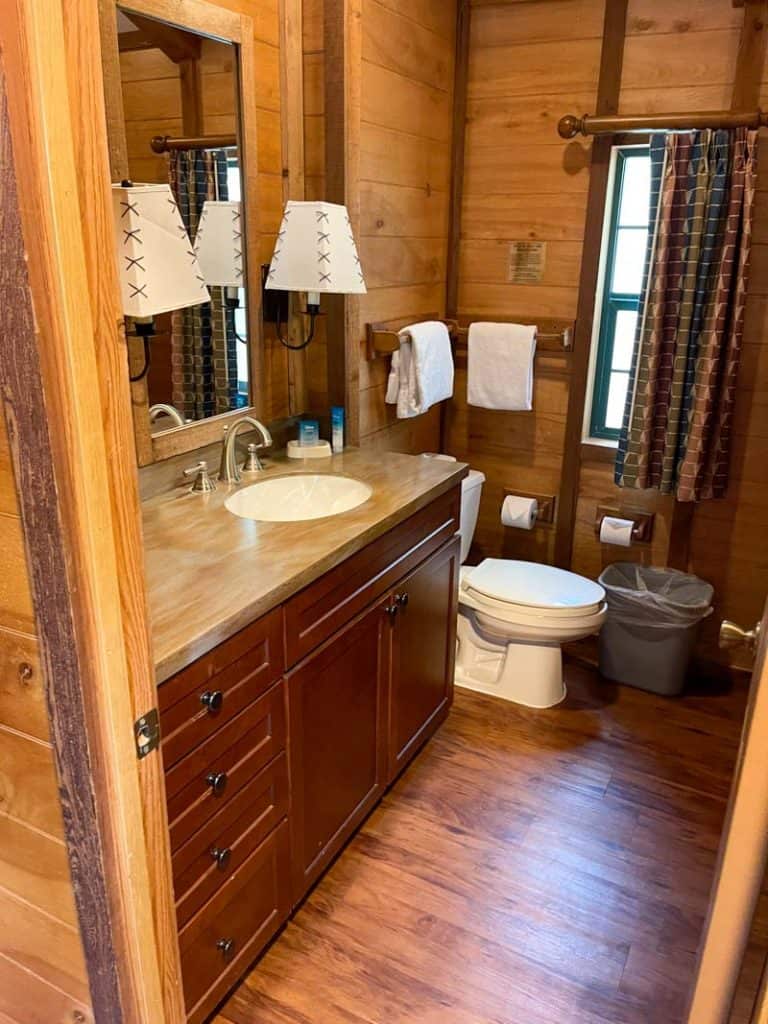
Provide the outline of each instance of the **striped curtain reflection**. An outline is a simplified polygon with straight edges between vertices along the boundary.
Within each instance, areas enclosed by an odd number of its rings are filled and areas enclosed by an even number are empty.
[[[222,287],[211,287],[211,303],[174,311],[172,318],[172,402],[187,419],[197,420],[238,408],[236,339],[232,312],[227,310]],[[190,239],[194,239],[204,203],[208,200],[228,198],[226,151],[180,150],[170,153],[169,181]]]
[[[726,493],[736,381],[742,338],[756,176],[756,131],[740,129],[654,135],[651,140],[651,198],[649,243],[626,409],[616,460],[615,478],[620,487],[657,488],[684,502],[719,497]]]

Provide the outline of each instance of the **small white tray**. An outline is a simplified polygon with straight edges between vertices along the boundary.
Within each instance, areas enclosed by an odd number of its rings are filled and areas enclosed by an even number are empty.
[[[286,453],[288,457],[298,459],[305,459],[328,458],[332,456],[332,450],[329,441],[322,440],[313,445],[300,445],[297,441],[293,440],[288,442]]]

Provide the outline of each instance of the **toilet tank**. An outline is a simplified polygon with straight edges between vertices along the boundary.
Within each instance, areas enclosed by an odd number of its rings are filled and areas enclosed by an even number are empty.
[[[484,474],[476,470],[471,470],[462,482],[460,531],[461,537],[461,564],[465,561],[469,553],[477,522],[482,486],[485,480]]]
[[[471,469],[462,482],[460,534],[461,534],[461,564],[465,561],[469,553],[477,522],[482,486],[485,480],[484,473]],[[455,462],[456,458],[450,455],[434,453],[422,453],[423,457]]]

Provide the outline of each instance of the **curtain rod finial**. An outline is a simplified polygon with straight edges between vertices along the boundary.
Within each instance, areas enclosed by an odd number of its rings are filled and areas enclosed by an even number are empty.
[[[558,132],[561,137],[565,139],[572,139],[581,132],[583,133],[583,119],[573,115],[566,115],[558,121]]]

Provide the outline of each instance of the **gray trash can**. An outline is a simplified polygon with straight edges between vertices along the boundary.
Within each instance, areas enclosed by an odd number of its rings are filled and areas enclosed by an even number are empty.
[[[605,590],[608,609],[606,620],[600,633],[599,666],[601,674],[610,679],[664,695],[678,695],[682,690],[700,622],[712,612],[713,587],[696,576],[671,569],[650,567],[622,561],[608,566],[598,579]]]

